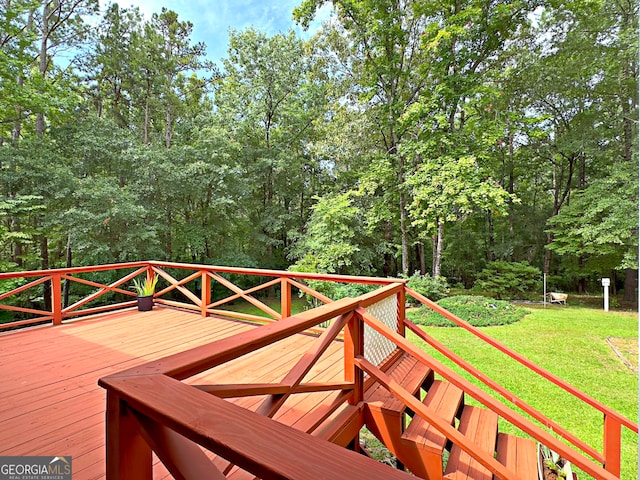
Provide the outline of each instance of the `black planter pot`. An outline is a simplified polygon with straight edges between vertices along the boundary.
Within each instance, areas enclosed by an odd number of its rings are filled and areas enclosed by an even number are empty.
[[[137,297],[138,306],[138,310],[141,311],[148,311],[152,310],[154,302],[154,298],[151,294],[150,296]]]

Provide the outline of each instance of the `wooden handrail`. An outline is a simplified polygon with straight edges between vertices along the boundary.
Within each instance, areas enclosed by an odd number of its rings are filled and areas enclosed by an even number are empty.
[[[405,324],[416,336],[430,345],[449,359],[489,387],[501,395],[507,400],[528,414],[554,432],[564,438],[601,463],[604,463],[604,456],[594,448],[587,444],[555,422],[551,420],[539,411],[525,402],[516,395],[483,373],[432,337],[427,334],[412,322],[405,320]]]
[[[462,319],[448,311],[429,299],[409,288],[405,287],[407,293],[438,313],[471,333],[485,342],[556,385],[599,411],[616,419],[620,424],[625,426],[636,433],[638,433],[638,424],[634,422],[608,407],[592,397],[572,386],[559,377],[535,364],[520,354],[494,339]]]
[[[260,478],[295,480],[308,480],[312,471],[315,478],[348,478],[356,480],[402,480],[412,478],[410,475],[328,442],[314,437],[215,397],[163,375],[147,375],[127,378],[111,378],[102,382],[109,395],[115,398],[141,420],[134,423],[154,426],[155,435],[148,436],[166,438],[161,444],[173,447],[178,443],[163,433],[161,426],[201,446]],[[137,459],[128,455],[127,445],[117,445],[125,451],[115,451],[113,457],[119,457],[122,474],[117,476],[120,480],[140,478],[126,475],[127,463],[135,464]],[[111,442],[122,429],[118,422],[125,421],[126,414],[111,417],[107,425],[107,441]],[[212,463],[207,470],[203,456],[198,456],[190,466],[191,472],[219,472]],[[210,478],[223,478],[215,473],[210,473]],[[186,452],[193,449],[181,448]]]
[[[503,465],[496,460],[493,455],[483,451],[472,441],[438,415],[432,408],[428,407],[408,392],[399,384],[389,376],[369,362],[360,355],[356,360],[357,365],[365,371],[413,411],[420,416],[441,433],[491,472],[501,480],[517,480],[517,476]]]
[[[524,432],[530,435],[562,456],[590,475],[601,480],[617,480],[616,476],[575,451],[518,413],[510,409],[475,385],[459,375],[442,363],[427,354],[421,349],[393,331],[373,317],[364,309],[358,308],[356,312],[363,320],[367,324],[383,335],[395,342],[398,347],[407,352],[436,372],[451,383],[459,388],[512,424]]]
[[[156,303],[200,312],[203,317],[213,314],[235,317],[259,322],[270,321],[269,318],[254,315],[229,312],[214,308],[238,298],[243,298],[268,315],[272,321],[290,316],[291,302],[291,286],[296,287],[328,304],[331,300],[300,282],[300,280],[316,280],[340,282],[384,285],[404,283],[405,280],[323,274],[178,263],[152,261],[53,269],[37,271],[9,272],[0,273],[0,280],[19,278],[36,279],[3,294],[0,300],[16,295],[46,282],[51,282],[51,311],[8,305],[0,305],[0,309],[35,315],[35,318],[16,321],[0,325],[0,330],[49,321],[53,320],[54,325],[61,324],[65,319],[125,308],[135,305],[134,301],[129,301],[94,307],[81,308],[109,292],[117,293],[133,297],[136,293],[117,287],[143,273],[161,276],[168,282],[168,286],[155,293]],[[98,289],[77,301],[72,305],[62,308],[62,279]],[[277,312],[251,295],[250,293],[279,284],[281,288],[281,304],[282,312]],[[219,275],[226,273],[266,277],[274,277],[274,279],[252,288],[243,290]],[[134,270],[108,285],[94,281],[76,277],[79,274],[121,270],[130,269]],[[234,293],[230,296],[211,305],[211,279],[224,285]],[[184,285],[195,280],[201,280],[203,287],[199,296],[195,294]],[[169,269],[190,270],[195,272],[179,280],[165,270]],[[173,290],[180,291],[186,298],[188,302],[162,297]]]

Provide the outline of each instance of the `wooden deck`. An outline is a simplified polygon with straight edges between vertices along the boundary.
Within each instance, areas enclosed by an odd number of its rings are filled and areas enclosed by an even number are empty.
[[[141,313],[131,310],[99,316],[54,327],[44,327],[0,335],[0,455],[69,455],[73,457],[74,479],[99,479],[105,477],[105,391],[96,384],[99,378],[154,360],[258,327],[246,323],[210,317],[204,319],[197,314],[156,307],[153,311]],[[296,335],[188,380],[187,384],[271,382],[280,380],[314,341],[312,336]],[[341,343],[334,343],[305,378],[309,381],[343,381],[343,349]],[[295,394],[278,413],[276,419],[293,426],[330,394]],[[167,478],[168,474],[161,463],[155,462],[153,478]],[[236,402],[249,409],[256,404],[256,399],[246,398]]]

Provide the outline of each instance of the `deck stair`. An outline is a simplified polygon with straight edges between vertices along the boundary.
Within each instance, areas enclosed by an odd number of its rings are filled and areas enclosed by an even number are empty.
[[[365,392],[365,421],[368,429],[386,446],[399,462],[417,477],[430,480],[493,480],[491,472],[451,442],[423,418],[404,409],[402,404],[391,393],[375,385]],[[412,393],[447,422],[477,445],[478,449],[495,456],[498,461],[517,474],[517,480],[536,480],[538,476],[536,443],[532,440],[498,432],[498,415],[490,410],[465,404],[463,391],[447,381],[434,379],[433,372],[404,353],[401,358],[387,369],[386,373]],[[403,369],[415,362],[415,371],[408,373]],[[448,458],[443,454],[449,450]]]

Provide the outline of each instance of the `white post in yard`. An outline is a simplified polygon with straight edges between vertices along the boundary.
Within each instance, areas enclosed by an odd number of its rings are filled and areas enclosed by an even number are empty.
[[[608,278],[602,278],[601,280],[604,291],[604,311],[607,312],[609,311],[609,293],[610,279]]]
[[[546,279],[547,274],[545,273],[543,273],[543,308],[546,308],[546,299],[547,291],[546,293],[547,288],[547,284]]]

